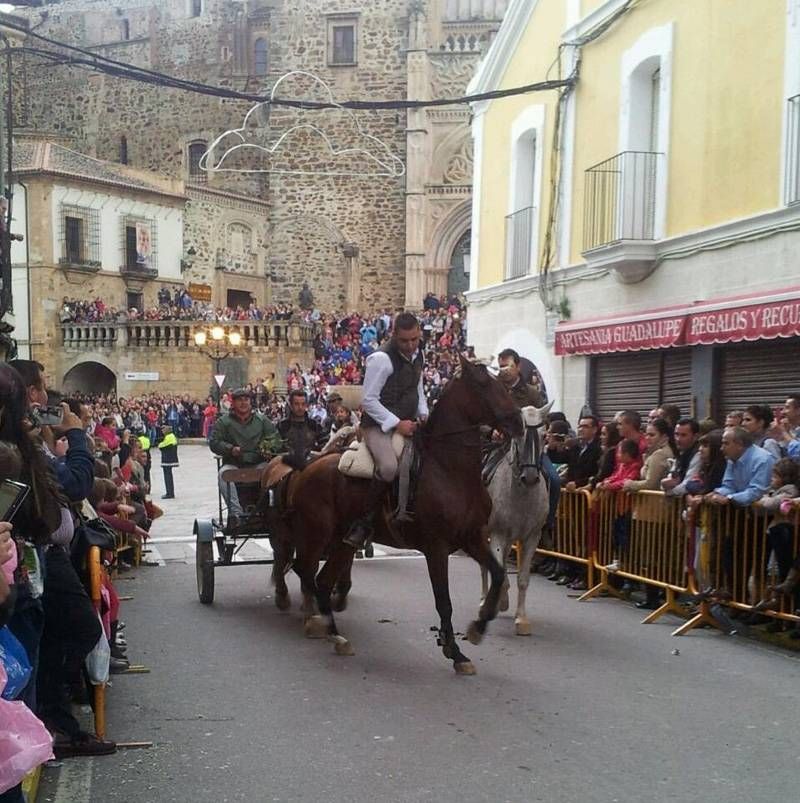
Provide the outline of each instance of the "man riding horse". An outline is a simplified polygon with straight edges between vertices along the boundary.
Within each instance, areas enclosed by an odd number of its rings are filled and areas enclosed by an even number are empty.
[[[355,521],[343,541],[356,549],[361,549],[372,535],[386,492],[398,474],[399,462],[392,443],[392,434],[396,432],[406,438],[412,438],[419,423],[428,417],[428,408],[424,393],[422,377],[425,359],[420,348],[421,330],[417,319],[412,313],[399,313],[395,319],[391,338],[379,349],[367,358],[363,389],[361,428],[364,440],[374,460],[375,472],[369,490],[365,515]]]

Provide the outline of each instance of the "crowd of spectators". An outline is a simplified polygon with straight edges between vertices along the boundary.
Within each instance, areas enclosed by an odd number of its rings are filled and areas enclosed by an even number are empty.
[[[763,609],[779,606],[781,596],[795,596],[800,584],[800,556],[794,555],[794,526],[788,521],[800,504],[800,395],[793,395],[777,410],[764,403],[729,412],[722,426],[710,419],[700,421],[684,416],[676,405],[666,404],[652,410],[645,421],[636,410],[620,411],[612,421],[602,422],[588,411],[579,418],[576,434],[561,413],[551,414],[546,437],[547,454],[556,467],[564,489],[618,492],[614,526],[615,559],[606,568],[612,575],[622,566],[628,547],[631,510],[624,497],[642,491],[662,491],[668,496],[681,498],[687,510],[705,503],[712,505],[761,508],[770,517],[765,544],[767,560],[771,558],[779,580],[762,601],[751,599]],[[586,589],[585,577],[562,563],[550,561],[544,567],[549,579],[575,589]],[[729,583],[733,556],[733,537],[728,537],[723,548],[723,585]],[[658,590],[648,585],[646,597],[637,605],[651,609],[659,606]],[[698,549],[695,569],[702,581]],[[726,589],[717,590],[723,597]]]
[[[119,429],[114,418],[94,421],[94,412],[78,397],[65,398],[45,386],[44,367],[31,360],[17,360],[0,364],[0,481],[17,481],[30,489],[10,522],[0,522],[0,634],[3,640],[0,685],[5,685],[8,655],[15,654],[18,684],[12,696],[24,705],[29,718],[23,728],[15,732],[17,761],[11,787],[0,790],[2,803],[22,803],[21,774],[49,757],[92,756],[114,753],[116,744],[84,729],[75,716],[71,704],[91,702],[91,682],[102,682],[109,672],[127,672],[126,641],[120,616],[120,599],[113,585],[113,569],[124,570],[126,558],[113,531],[144,541],[153,520],[164,512],[149,498],[149,445]],[[90,573],[85,559],[90,545],[99,546],[106,569],[102,573],[99,611],[88,594]],[[52,750],[34,750],[29,741],[39,726],[39,749],[45,725],[52,738]],[[7,731],[6,709],[0,708],[0,731]],[[23,722],[18,712],[13,721]]]

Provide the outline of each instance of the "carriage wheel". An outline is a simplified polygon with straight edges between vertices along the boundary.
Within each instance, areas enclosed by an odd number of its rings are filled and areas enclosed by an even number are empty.
[[[198,536],[196,555],[196,567],[198,595],[201,603],[206,604],[212,604],[214,597],[214,564],[213,545],[209,542],[201,542]]]

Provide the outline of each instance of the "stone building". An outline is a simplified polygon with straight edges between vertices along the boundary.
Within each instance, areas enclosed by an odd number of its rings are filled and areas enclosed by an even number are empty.
[[[67,66],[43,66],[39,56],[28,54],[17,62],[17,135],[37,136],[108,163],[116,162],[183,183],[183,252],[178,276],[163,277],[177,283],[205,285],[216,305],[295,302],[304,281],[309,283],[319,308],[334,310],[419,307],[425,292],[461,291],[468,285],[472,158],[467,106],[410,111],[300,112],[278,108],[254,113],[247,133],[266,146],[295,126],[313,125],[325,132],[336,151],[351,148],[373,151],[376,141],[406,165],[405,176],[332,175],[341,164],[308,128],[295,130],[275,155],[234,155],[224,163],[233,171],[209,173],[201,169],[200,158],[217,136],[241,126],[253,102],[179,90]],[[36,33],[137,67],[254,96],[266,96],[277,80],[293,70],[307,71],[325,82],[336,99],[404,100],[463,95],[483,50],[499,26],[507,0],[251,0],[118,0],[63,0],[24,12]],[[304,76],[293,76],[281,84],[280,96],[326,101],[324,87]],[[107,302],[124,306],[131,288],[119,280]],[[348,172],[358,171],[357,161],[344,164]],[[265,167],[271,172],[234,172]]]

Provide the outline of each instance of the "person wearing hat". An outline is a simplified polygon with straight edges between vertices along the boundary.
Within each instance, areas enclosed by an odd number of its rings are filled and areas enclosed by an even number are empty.
[[[228,505],[229,520],[237,520],[243,513],[235,484],[223,481],[222,476],[230,468],[249,468],[266,466],[262,445],[264,441],[271,442],[277,446],[280,441],[280,436],[271,421],[261,414],[253,410],[251,392],[244,388],[239,388],[231,394],[232,408],[218,420],[211,434],[209,445],[212,452],[222,458],[223,464],[219,473],[219,488]]]

